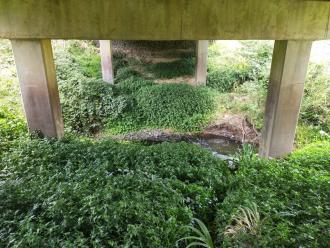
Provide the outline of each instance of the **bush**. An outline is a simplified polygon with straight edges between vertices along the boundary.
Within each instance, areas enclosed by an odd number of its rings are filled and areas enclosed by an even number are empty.
[[[181,130],[198,129],[205,123],[208,117],[215,109],[215,97],[211,91],[203,87],[195,87],[185,84],[163,84],[141,88],[136,96],[137,107],[141,114],[141,117],[147,125],[178,129]]]
[[[212,45],[210,48],[208,67],[207,86],[215,89],[221,92],[231,92],[234,88],[248,81],[254,81],[259,83],[265,88],[267,88],[270,68],[272,51],[272,44],[268,42],[259,42],[245,41],[247,42],[240,42],[241,48],[234,52],[231,51],[229,55],[225,53],[224,49],[217,44]]]
[[[112,86],[103,82],[102,80],[90,79],[83,76],[78,73],[71,75],[70,79],[59,81],[59,85],[61,97],[61,101],[65,125],[69,127],[71,131],[75,131],[89,133],[94,133],[100,130],[102,126],[106,123],[108,118],[115,119],[120,117],[124,111],[127,105],[127,101],[125,97],[122,96],[114,97]]]
[[[247,80],[248,72],[247,68],[243,66],[243,67],[239,68],[238,66],[234,65],[229,65],[227,66],[218,68],[210,67],[209,66],[207,77],[207,86],[208,86],[219,91],[220,92],[229,92],[233,90],[234,86],[240,85],[241,84],[245,81]]]
[[[241,160],[238,171],[231,177],[230,190],[224,201],[220,206],[218,213],[219,236],[219,240],[223,240],[223,247],[326,247],[330,241],[329,230],[330,221],[329,210],[329,200],[330,190],[328,176],[330,161],[329,146],[329,142],[316,144],[295,153],[286,160],[273,161],[254,158],[246,160]],[[237,208],[241,206],[249,206],[252,202],[257,204],[260,214],[264,220],[260,227],[260,231],[257,236],[246,231],[232,236],[224,236],[223,233],[226,226],[230,224],[231,216],[235,213]]]
[[[87,141],[41,141],[36,140],[21,144],[19,147],[2,157],[0,165],[2,181],[0,208],[0,246],[47,247],[88,247],[92,246],[107,247],[174,247],[176,240],[187,232],[181,226],[188,224],[193,215],[197,216],[207,223],[209,218],[213,219],[214,207],[225,195],[228,172],[225,164],[213,157],[210,153],[195,146],[184,143],[172,144],[165,143],[160,145],[147,147],[139,145],[125,145],[108,141],[93,142]]]
[[[140,73],[135,70],[131,67],[125,67],[118,69],[118,70],[116,74],[115,81],[117,83],[124,81],[128,79],[131,79],[136,77],[140,77]]]

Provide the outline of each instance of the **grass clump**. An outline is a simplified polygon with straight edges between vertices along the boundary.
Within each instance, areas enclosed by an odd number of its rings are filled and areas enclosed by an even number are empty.
[[[150,64],[145,66],[146,71],[152,74],[154,78],[166,79],[177,78],[175,77],[186,76],[190,76],[194,75],[195,69],[195,59],[191,57],[181,59],[170,62],[163,62],[155,64]]]
[[[110,141],[93,142],[89,141],[65,140],[59,141],[35,140],[22,143],[15,149],[3,156],[0,163],[2,186],[0,193],[0,246],[49,247],[93,246],[106,247],[174,247],[179,237],[187,233],[181,227],[188,224],[192,216],[197,216],[208,223],[215,206],[224,196],[228,171],[225,164],[213,157],[210,153],[195,146],[184,143],[149,146],[121,144]]]

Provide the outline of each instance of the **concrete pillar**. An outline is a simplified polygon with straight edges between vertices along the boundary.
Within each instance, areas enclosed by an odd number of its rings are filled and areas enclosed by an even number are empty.
[[[52,50],[51,41],[47,39],[41,40],[13,40],[11,41],[13,49],[18,76],[20,84],[21,93],[28,125],[30,131],[39,131],[46,137],[63,137],[63,124],[59,96]]]
[[[267,99],[265,113],[265,121],[260,148],[259,155],[263,157],[281,157],[291,152],[293,148],[296,127],[298,119],[300,107],[304,89],[304,85],[310,54],[312,43],[311,41],[295,41],[276,41],[274,48],[270,79]]]
[[[111,41],[109,40],[100,40],[100,51],[101,59],[102,73],[103,81],[112,84],[114,83],[114,75],[112,61],[112,48]]]
[[[196,85],[206,85],[207,67],[207,66],[208,46],[209,42],[208,40],[198,40],[196,46],[196,64],[195,77],[195,81]]]

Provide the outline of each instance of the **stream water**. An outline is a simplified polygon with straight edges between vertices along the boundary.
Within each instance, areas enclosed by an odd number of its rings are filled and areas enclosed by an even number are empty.
[[[191,143],[196,144],[206,149],[211,151],[215,156],[224,159],[231,159],[232,156],[242,147],[241,143],[227,139],[215,136],[196,136],[198,137],[193,137],[188,139],[187,141]]]

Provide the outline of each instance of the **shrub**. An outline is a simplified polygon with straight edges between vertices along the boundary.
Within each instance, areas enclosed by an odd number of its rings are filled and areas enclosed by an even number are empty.
[[[94,133],[100,130],[101,127],[106,123],[108,118],[114,119],[119,118],[127,106],[127,102],[126,98],[122,96],[114,97],[112,86],[103,82],[102,80],[90,79],[83,76],[78,73],[71,75],[70,80],[63,80],[59,81],[59,84],[64,121],[71,131],[75,131],[89,133]]]
[[[214,111],[215,105],[215,97],[211,91],[203,87],[195,87],[185,84],[162,84],[149,87],[145,87],[141,88],[136,96],[137,107],[141,114],[142,118],[148,125],[172,128],[180,130],[186,130],[199,128],[206,122],[208,115]],[[195,124],[195,127],[190,126]]]
[[[215,44],[210,47],[209,61],[208,65],[207,86],[216,89],[220,92],[231,92],[234,88],[248,81],[255,81],[262,85],[265,89],[267,87],[270,68],[272,49],[272,44],[268,42],[253,42],[250,41],[246,42],[241,42],[241,48],[234,52],[232,50],[230,55],[226,54],[219,46],[219,44]]]
[[[330,162],[329,149],[329,141],[321,144],[313,145],[295,153],[286,160],[263,160],[255,158],[247,160],[241,160],[238,171],[230,179],[229,193],[220,207],[218,211],[219,240],[223,240],[223,247],[316,247],[326,247],[330,240],[328,233],[329,229],[329,197],[330,193],[329,180],[327,180]],[[251,204],[252,202],[256,203],[263,222],[258,235],[254,235],[247,233],[242,233],[242,235],[230,237],[223,235],[226,225],[230,224],[230,216],[233,215],[238,207]]]
[[[267,41],[241,41],[242,46],[239,52],[241,57],[245,58],[249,67],[249,72],[247,77],[249,81],[257,81],[261,83],[265,88],[267,88],[270,71],[271,62],[272,58],[273,46],[273,42]]]
[[[247,68],[243,67],[239,69],[237,66],[233,65],[229,65],[227,66],[218,68],[210,67],[209,66],[207,77],[207,86],[208,86],[219,91],[220,92],[229,92],[233,90],[234,86],[242,84],[246,79],[247,81],[248,72]]]
[[[60,141],[35,140],[25,143],[21,143],[19,147],[2,157],[0,165],[2,181],[0,208],[0,246],[47,247],[71,247],[75,246],[86,247],[92,246],[109,247],[175,247],[175,241],[187,233],[181,227],[188,224],[194,214],[206,222],[214,217],[209,213],[225,195],[228,172],[225,164],[207,152],[195,146],[184,143],[172,144],[166,143],[150,147],[115,143],[110,141],[101,141],[97,142],[64,140]]]
[[[118,70],[116,74],[115,81],[117,83],[118,83],[125,80],[132,78],[139,77],[140,75],[140,73],[135,70],[131,67],[124,67],[119,69]]]

